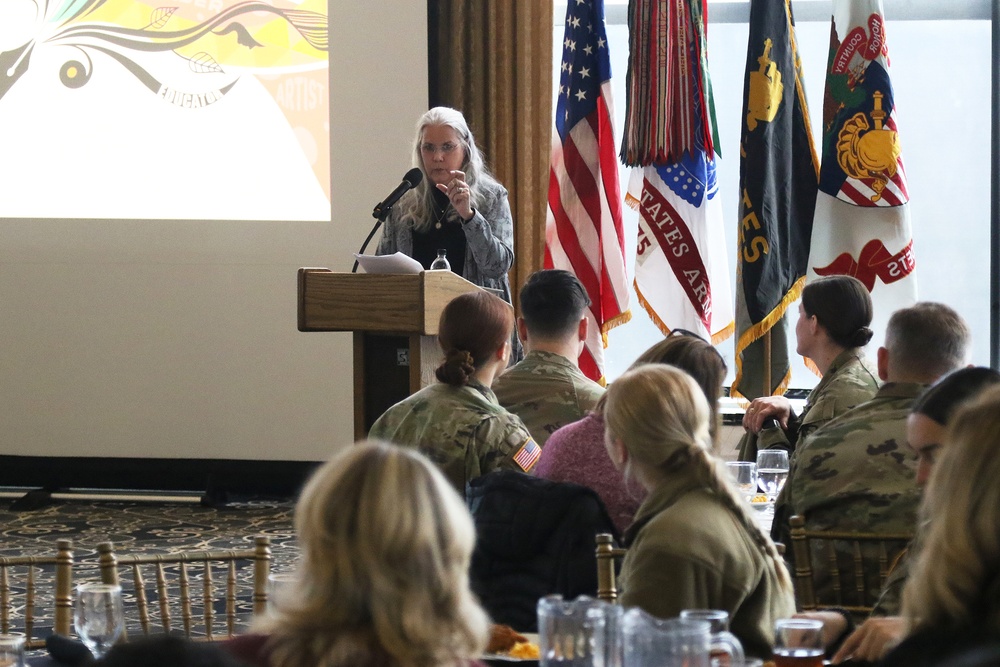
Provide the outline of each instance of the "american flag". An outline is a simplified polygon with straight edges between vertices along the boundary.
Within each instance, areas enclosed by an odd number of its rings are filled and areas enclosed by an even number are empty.
[[[584,286],[592,302],[588,315],[588,339],[579,361],[581,371],[599,382],[604,376],[604,351],[608,330],[629,320],[631,315],[628,309],[628,280],[625,267],[622,210],[613,122],[613,105],[610,80],[611,72],[604,18],[603,0],[570,0],[567,10],[560,83],[555,119],[548,198],[545,267],[564,269],[574,273]]]
[[[514,455],[513,459],[518,466],[525,472],[529,472],[533,468],[540,458],[541,454],[541,449],[533,440],[529,438]]]

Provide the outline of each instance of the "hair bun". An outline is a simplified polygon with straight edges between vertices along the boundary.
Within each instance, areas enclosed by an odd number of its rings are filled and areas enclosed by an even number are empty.
[[[860,327],[853,333],[851,342],[853,347],[863,347],[870,341],[873,336],[873,331],[868,327]]]
[[[467,351],[453,348],[447,352],[444,362],[435,370],[435,375],[439,381],[457,387],[464,386],[468,383],[475,371],[473,356]]]

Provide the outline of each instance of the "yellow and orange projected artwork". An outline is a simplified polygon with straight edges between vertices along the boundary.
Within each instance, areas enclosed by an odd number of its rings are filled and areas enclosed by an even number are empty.
[[[126,0],[2,0],[0,8],[0,218],[194,219],[199,220],[328,220],[330,216],[329,74],[327,0],[232,1],[228,0],[168,0],[164,4]]]

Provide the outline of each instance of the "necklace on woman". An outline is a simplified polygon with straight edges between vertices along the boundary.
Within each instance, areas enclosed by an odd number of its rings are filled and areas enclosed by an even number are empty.
[[[439,213],[436,209],[434,212],[436,220],[435,223],[435,229],[442,229],[442,222],[446,215],[447,211],[447,207],[440,209]]]

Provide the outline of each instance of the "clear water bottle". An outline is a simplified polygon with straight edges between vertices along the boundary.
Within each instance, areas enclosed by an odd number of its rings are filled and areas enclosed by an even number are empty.
[[[437,258],[430,264],[430,270],[443,270],[450,271],[451,269],[450,264],[446,257],[446,249],[438,249],[437,254]]]

